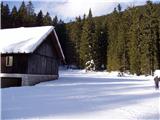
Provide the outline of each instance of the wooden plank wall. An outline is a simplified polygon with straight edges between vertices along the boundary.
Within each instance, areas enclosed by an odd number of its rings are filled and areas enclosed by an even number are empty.
[[[4,73],[23,73],[23,74],[27,73],[27,72],[28,60],[27,62],[28,58],[28,55],[26,54],[1,54],[1,72]],[[6,66],[6,56],[13,56],[13,66]]]
[[[31,74],[39,74],[58,75],[58,58],[57,53],[54,47],[55,47],[52,41],[52,39],[53,39],[51,35],[49,35],[45,41],[38,47],[34,53],[29,55],[28,64],[28,73]]]

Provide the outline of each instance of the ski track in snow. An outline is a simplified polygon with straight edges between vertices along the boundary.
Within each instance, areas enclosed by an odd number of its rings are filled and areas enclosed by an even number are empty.
[[[125,77],[118,77],[116,72],[109,73],[105,72],[92,72],[86,73],[82,70],[70,70],[66,71],[61,71],[59,80],[57,80],[41,83],[35,86],[17,87],[13,87],[9,88],[1,89],[1,111],[2,119],[65,119],[94,119],[117,120],[160,120],[160,107],[159,90],[154,90],[154,83],[151,76],[146,77],[144,76],[137,76],[125,75]]]

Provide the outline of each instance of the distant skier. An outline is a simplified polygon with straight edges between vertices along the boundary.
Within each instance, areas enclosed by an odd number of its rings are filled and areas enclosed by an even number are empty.
[[[159,89],[159,85],[160,77],[160,70],[156,70],[154,73],[154,77],[155,87],[157,89]]]
[[[158,89],[159,89],[159,85],[160,77],[156,76],[154,79],[155,84],[155,88]]]

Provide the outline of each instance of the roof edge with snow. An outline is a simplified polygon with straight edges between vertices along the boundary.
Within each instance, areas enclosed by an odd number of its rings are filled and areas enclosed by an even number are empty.
[[[57,45],[59,49],[62,59],[65,60],[65,57],[62,50],[58,37],[55,30],[53,26],[43,26],[39,27],[23,27],[17,28],[5,29],[1,29],[0,32],[0,40],[1,38],[0,45],[0,53],[3,54],[12,54],[29,53],[33,53],[42,43],[48,36],[50,34],[53,32],[57,43]]]

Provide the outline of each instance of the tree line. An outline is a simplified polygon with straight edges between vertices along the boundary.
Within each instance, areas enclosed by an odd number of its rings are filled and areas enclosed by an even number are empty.
[[[31,1],[29,1],[26,5],[24,1],[23,1],[20,6],[18,10],[16,6],[14,6],[11,11],[8,5],[9,4],[3,4],[5,3],[1,2],[1,26],[2,30],[4,28],[12,28],[24,26],[24,27],[35,26],[53,25],[55,25],[59,22],[63,22],[62,20],[58,21],[58,19],[56,15],[53,19],[52,19],[49,13],[48,12],[44,15],[41,9],[37,14],[36,14],[34,10],[34,7]]]
[[[153,73],[155,69],[160,69],[160,9],[160,3],[152,3],[151,1],[147,1],[146,4],[147,5],[135,7],[128,7],[125,11],[121,11],[122,9],[120,4],[115,8],[111,14],[103,16],[93,18],[90,9],[88,16],[84,16],[82,20],[79,16],[74,23],[67,24],[67,29],[68,41],[67,43],[71,46],[65,46],[72,50],[72,52],[69,50],[67,51],[72,53],[68,59],[73,64],[75,64],[81,68],[84,68],[86,61],[93,59],[96,66],[96,70],[100,70],[107,69],[107,71],[116,71],[116,70],[120,71],[125,72],[129,71],[130,73],[139,75],[144,74],[148,75]]]
[[[5,5],[1,4],[1,12],[2,28],[7,28],[25,26],[32,26],[55,25],[56,29],[58,35],[65,55],[67,64],[76,66],[79,68],[84,68],[87,61],[93,60],[95,64],[95,70],[103,70],[107,69],[107,71],[119,71],[126,72],[128,71],[133,74],[136,73],[137,75],[146,74],[152,74],[155,69],[160,69],[160,7],[160,3],[153,3],[147,0],[146,5],[140,6],[134,7],[136,6],[129,7],[125,10],[123,12],[120,3],[110,14],[98,17],[93,17],[91,9],[89,11],[88,15],[84,15],[81,19],[81,17],[76,17],[75,22],[65,23],[61,20],[58,21],[58,17],[51,18],[49,14],[43,15],[42,11],[35,15],[33,4],[29,1],[27,5],[23,2],[18,11],[16,7],[13,7],[11,13],[7,4]]]

